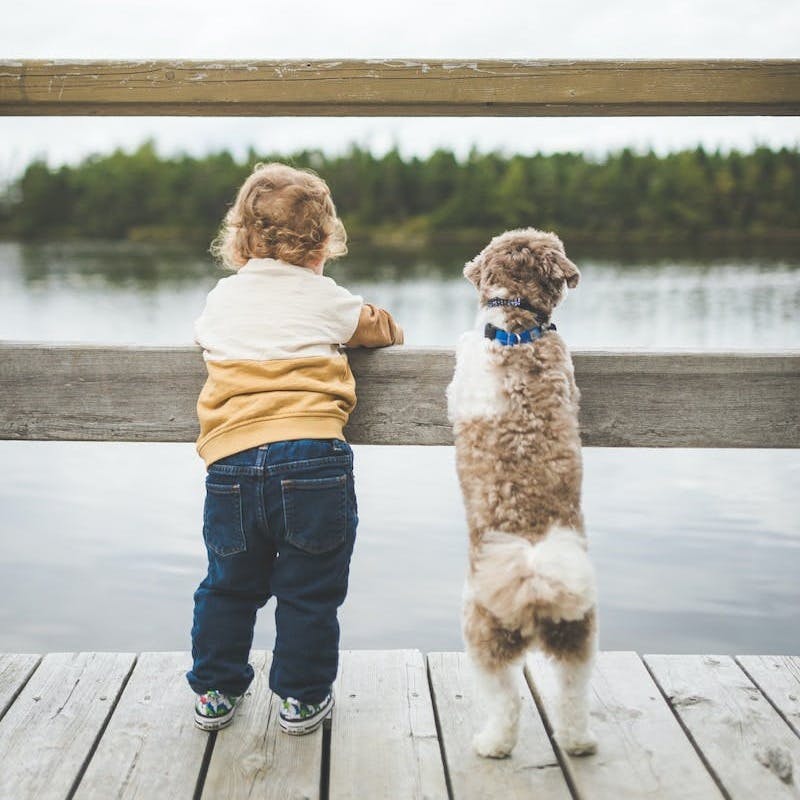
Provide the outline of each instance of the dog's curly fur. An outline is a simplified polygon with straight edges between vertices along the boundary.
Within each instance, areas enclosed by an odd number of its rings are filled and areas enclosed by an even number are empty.
[[[558,236],[531,228],[504,232],[464,267],[464,274],[478,290],[480,307],[477,329],[466,333],[459,342],[455,375],[447,391],[449,417],[454,426],[457,468],[465,504],[470,538],[469,566],[463,608],[463,631],[468,652],[492,703],[488,723],[474,741],[480,755],[499,757],[508,755],[516,742],[519,701],[513,673],[526,652],[536,646],[555,658],[561,683],[560,718],[555,736],[571,754],[593,753],[596,744],[588,728],[588,680],[597,644],[594,573],[588,559],[580,501],[582,466],[578,419],[579,395],[567,346],[554,330],[531,343],[507,346],[486,338],[482,330],[487,322],[515,334],[547,322],[568,288],[578,285],[579,271],[566,255]],[[524,298],[535,311],[513,306],[488,307],[490,298]]]

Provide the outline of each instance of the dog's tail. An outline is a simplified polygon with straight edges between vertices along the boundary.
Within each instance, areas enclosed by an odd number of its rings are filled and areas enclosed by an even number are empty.
[[[508,627],[521,627],[534,613],[555,620],[580,620],[596,604],[596,588],[594,571],[586,552],[585,540],[573,530],[553,527],[541,541],[532,543],[521,536],[497,531],[485,532],[473,563],[474,571],[470,582],[476,600]]]

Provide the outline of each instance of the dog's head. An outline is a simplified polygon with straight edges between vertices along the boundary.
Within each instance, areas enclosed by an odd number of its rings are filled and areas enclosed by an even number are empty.
[[[567,257],[561,240],[553,233],[528,228],[508,231],[492,239],[488,246],[464,267],[464,276],[476,286],[482,307],[493,298],[509,299],[522,298],[533,311],[520,307],[503,306],[491,309],[494,323],[507,329],[530,327],[532,316],[536,317],[536,324],[546,324],[553,310],[563,298],[567,289],[576,287],[580,277],[578,269]]]

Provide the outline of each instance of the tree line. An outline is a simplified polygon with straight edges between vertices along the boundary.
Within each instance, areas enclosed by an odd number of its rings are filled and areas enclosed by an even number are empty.
[[[213,236],[238,187],[257,161],[279,160],[314,170],[326,180],[352,238],[371,237],[397,243],[442,239],[464,235],[485,236],[503,229],[532,225],[570,236],[603,242],[696,240],[706,238],[798,240],[800,228],[800,150],[757,148],[751,152],[708,152],[701,147],[663,155],[622,150],[599,159],[576,153],[505,155],[473,151],[463,159],[444,149],[425,157],[403,158],[396,148],[381,156],[355,146],[344,154],[332,155],[310,149],[287,156],[250,152],[240,161],[225,151],[198,158],[189,156],[160,157],[151,141],[133,151],[91,156],[77,165],[51,168],[42,160],[30,164],[19,179],[6,190],[0,209],[0,231],[4,236],[30,240],[83,237],[108,239],[145,238],[207,242]]]

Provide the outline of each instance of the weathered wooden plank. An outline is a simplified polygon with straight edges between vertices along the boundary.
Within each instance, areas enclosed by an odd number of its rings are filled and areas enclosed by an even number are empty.
[[[800,762],[800,740],[741,669],[728,656],[649,655],[644,657],[649,669],[728,796],[733,800],[797,798],[797,791],[792,772]]]
[[[748,655],[746,656],[737,656],[736,660],[750,678],[777,709],[794,731],[800,736],[800,657],[787,656]],[[799,770],[800,765],[796,765]]]
[[[799,447],[800,440],[800,352],[761,354],[755,353],[620,353],[584,352],[575,355],[576,380],[581,390],[581,431],[584,446],[700,447]]]
[[[446,416],[445,390],[451,379],[455,365],[454,352],[442,349],[417,349],[394,347],[380,350],[354,350],[348,354],[357,385],[358,403],[345,432],[348,440],[355,444],[425,444],[433,445],[452,444],[452,428]]]
[[[582,393],[581,430],[585,446],[706,447],[800,447],[800,353],[653,353],[579,352],[574,355],[576,378]],[[137,347],[0,343],[0,439],[163,441],[193,441],[197,434],[196,399],[206,376],[198,348]],[[358,384],[359,403],[345,433],[354,444],[452,445],[452,431],[446,417],[444,391],[452,376],[454,356],[450,349],[395,348],[351,351],[350,358]]]
[[[23,687],[41,659],[40,655],[26,654],[16,654],[0,653],[0,719],[3,716]]]
[[[204,364],[197,348],[139,348],[0,343],[0,436],[5,439],[22,439],[156,441],[192,441],[198,434],[195,405],[204,380]]]
[[[277,718],[279,700],[268,688],[268,676],[271,654],[261,651],[254,651],[249,658],[255,673],[254,680],[247,692],[233,724],[218,733],[204,784],[202,797],[210,800],[257,797],[261,800],[318,800],[320,794],[323,733],[322,728],[305,736],[289,736],[280,731]]]
[[[431,653],[428,657],[428,667],[443,749],[453,800],[481,800],[494,797],[510,800],[544,796],[550,800],[569,800],[571,795],[546,731],[521,670],[519,674],[519,691],[522,701],[519,742],[508,760],[487,759],[477,756],[472,747],[472,738],[485,722],[486,712],[477,693],[475,678],[464,653]]]
[[[29,798],[61,800],[68,796],[97,740],[135,661],[135,655],[112,653],[47,654],[20,694],[0,722],[0,798]]]
[[[113,798],[145,798],[149,797],[192,798],[208,742],[208,734],[195,727],[193,719],[194,695],[186,682],[185,674],[191,665],[191,658],[187,653],[153,652],[141,654],[94,755],[77,789],[76,800],[109,800]]]
[[[336,700],[331,731],[329,800],[391,800],[395,798],[435,800],[448,797],[424,659],[417,650],[343,652],[335,688]]]
[[[649,798],[684,800],[708,800],[722,797],[721,793],[678,724],[637,654],[628,652],[606,652],[599,654],[591,682],[590,723],[598,740],[598,750],[595,756],[574,757],[562,752],[561,757],[581,800],[617,800]],[[552,666],[539,655],[528,658],[526,673],[548,717],[552,721],[557,695],[557,688]]]
[[[517,116],[793,114],[800,112],[800,62],[796,60],[606,60],[602,61],[422,60],[248,61],[63,61],[19,60],[0,62],[0,113],[18,115],[53,114],[167,115],[442,116]]]

